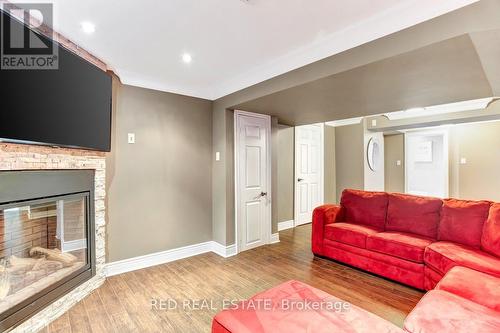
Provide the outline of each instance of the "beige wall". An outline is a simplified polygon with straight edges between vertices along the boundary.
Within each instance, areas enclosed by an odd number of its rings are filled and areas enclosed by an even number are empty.
[[[335,127],[324,125],[324,132],[324,203],[336,203],[337,192],[336,185],[336,165],[335,142]]]
[[[393,135],[386,135],[384,140],[385,146],[385,191],[404,193],[405,191],[405,169],[404,162],[405,164],[404,147],[404,134],[397,134]],[[397,161],[401,161],[401,165],[397,166]]]
[[[278,153],[277,155],[278,147],[278,141],[279,125],[276,117],[271,117],[271,212],[271,233],[276,233],[278,230],[278,221],[279,223],[278,214],[278,204],[279,192],[277,191],[278,187]]]
[[[453,196],[466,199],[485,199],[500,202],[500,179],[499,175],[500,165],[500,121],[494,122],[458,125],[450,128],[450,195]],[[460,164],[460,158],[466,158],[467,164]]]
[[[277,178],[277,190],[278,222],[288,221],[294,219],[294,127],[279,125],[278,128],[278,143],[276,152],[278,169]]]
[[[342,191],[347,188],[364,189],[364,129],[362,124],[357,124],[355,125],[341,126],[335,128],[335,149],[336,171],[336,196],[337,202],[340,200]]]
[[[119,260],[212,240],[212,197],[211,188],[212,164],[212,117],[210,101],[128,86],[122,86],[118,89],[114,113],[113,146],[107,162],[110,167],[108,182],[108,223],[107,227],[108,247],[108,262]],[[136,144],[127,144],[127,135],[130,131],[136,134]]]

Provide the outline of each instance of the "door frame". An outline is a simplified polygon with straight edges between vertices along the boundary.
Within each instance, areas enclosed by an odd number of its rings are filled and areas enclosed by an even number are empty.
[[[267,198],[270,202],[266,211],[266,217],[264,229],[268,231],[265,235],[265,243],[269,244],[271,240],[272,230],[272,204],[273,206],[272,197],[272,175],[271,132],[271,117],[268,115],[260,114],[239,110],[234,110],[234,165],[235,201],[234,205],[235,213],[234,217],[235,219],[235,252],[237,255],[240,251],[240,243],[238,231],[241,222],[239,218],[240,194],[241,184],[239,180],[239,171],[240,163],[239,159],[240,155],[239,146],[239,138],[238,131],[240,127],[240,116],[252,117],[266,120],[266,143],[267,157],[266,170],[267,192]]]
[[[297,168],[298,162],[298,137],[297,133],[299,125],[294,128],[294,190],[294,227],[298,226],[298,218],[299,213],[298,210],[299,205],[297,204],[298,198],[298,171],[297,173],[298,167]],[[304,125],[305,126],[317,126],[321,128],[320,135],[320,147],[319,151],[320,165],[320,179],[319,183],[321,188],[320,189],[320,198],[319,202],[324,205],[324,141],[324,123],[314,123],[316,124]]]
[[[425,130],[406,131],[404,134],[404,162],[405,166],[404,171],[405,193],[408,193],[408,137],[414,136],[431,135],[443,135],[443,144],[444,150],[443,159],[445,162],[446,168],[445,166],[444,176],[446,181],[445,186],[446,186],[444,199],[445,198],[449,197],[449,187],[450,189],[449,181],[450,183],[449,174],[450,163],[449,154],[450,147],[449,144],[449,129],[429,129]]]

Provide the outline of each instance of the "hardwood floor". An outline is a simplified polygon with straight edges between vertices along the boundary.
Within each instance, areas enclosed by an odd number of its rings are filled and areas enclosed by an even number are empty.
[[[223,299],[244,299],[287,280],[294,279],[302,281],[376,314],[400,326],[406,316],[424,294],[419,291],[375,276],[326,259],[315,258],[310,251],[310,241],[311,225],[305,225],[300,227],[280,232],[280,243],[262,247],[241,253],[237,256],[226,259],[210,253],[158,266],[110,277],[103,286],[84,299],[68,312],[42,331],[46,333],[65,332],[184,332],[210,332],[211,319],[219,310],[210,308],[198,310],[194,309],[195,304],[191,304],[192,311],[156,309],[152,309],[152,300],[177,300],[181,306],[182,300],[191,299],[202,301],[197,306],[208,305],[208,300],[214,300],[214,305],[220,306]]]

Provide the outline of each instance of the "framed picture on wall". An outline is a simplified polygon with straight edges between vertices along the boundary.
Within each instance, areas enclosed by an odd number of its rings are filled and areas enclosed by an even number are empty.
[[[432,141],[421,141],[423,142],[419,142],[416,148],[417,148],[415,152],[415,162],[432,162],[433,160],[433,148]]]

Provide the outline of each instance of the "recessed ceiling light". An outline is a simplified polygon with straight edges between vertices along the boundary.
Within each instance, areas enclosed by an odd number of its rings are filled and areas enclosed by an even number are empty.
[[[95,32],[95,24],[94,24],[91,22],[86,21],[81,23],[81,27],[82,31],[88,34]]]
[[[192,61],[192,57],[189,53],[185,53],[182,55],[182,59],[184,63],[190,63]]]

